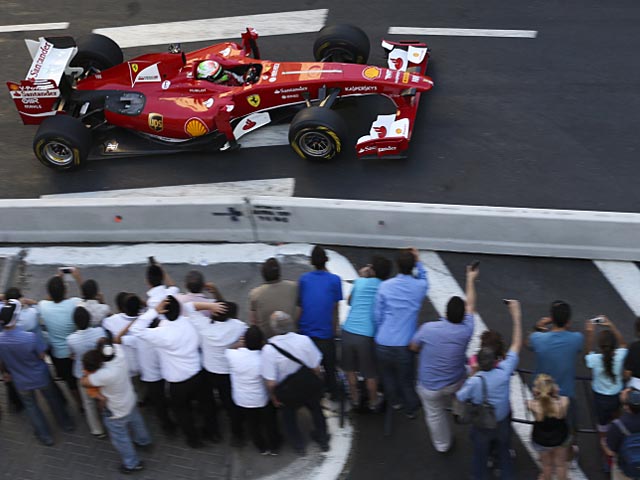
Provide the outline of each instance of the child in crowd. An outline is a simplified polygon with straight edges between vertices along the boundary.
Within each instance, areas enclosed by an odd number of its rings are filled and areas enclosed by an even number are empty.
[[[534,399],[528,401],[528,408],[533,413],[534,421],[532,435],[532,443],[535,450],[539,452],[542,472],[538,480],[552,480],[554,467],[557,480],[567,480],[567,467],[566,460],[567,448],[571,441],[571,437],[566,419],[569,402],[569,397],[559,395],[559,387],[548,374],[539,374],[534,381],[533,391]]]
[[[611,320],[604,316],[600,316],[586,321],[585,326],[586,345],[589,349],[589,353],[585,357],[586,366],[592,370],[592,384],[594,404],[594,410],[596,414],[598,433],[602,444],[606,436],[611,422],[618,417],[621,409],[620,394],[624,387],[623,371],[625,358],[627,354],[626,344],[620,333]],[[603,471],[608,474],[611,469],[612,459],[603,451]],[[594,334],[597,325],[607,328],[600,331],[597,337],[600,353],[596,353],[593,348]]]

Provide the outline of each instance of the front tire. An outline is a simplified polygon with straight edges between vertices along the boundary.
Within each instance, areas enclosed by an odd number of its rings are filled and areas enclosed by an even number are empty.
[[[365,32],[358,27],[348,24],[326,26],[319,31],[313,47],[314,58],[319,61],[346,63],[366,64],[370,50],[370,42]]]
[[[89,34],[78,39],[76,43],[78,48],[78,52],[70,63],[70,66],[83,68],[85,76],[100,72],[123,62],[123,53],[119,45],[114,41],[108,37],[98,34]]]
[[[46,119],[40,124],[33,143],[34,154],[43,165],[58,171],[67,171],[77,169],[85,162],[90,150],[92,138],[90,130],[78,119],[67,115],[57,115]]]
[[[289,142],[293,149],[302,158],[312,160],[330,160],[342,151],[347,131],[347,127],[344,121],[337,112],[325,107],[314,106],[302,110],[296,114],[291,123],[289,130]]]

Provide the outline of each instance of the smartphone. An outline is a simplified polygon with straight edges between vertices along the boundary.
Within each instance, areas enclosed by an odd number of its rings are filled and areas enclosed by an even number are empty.
[[[503,298],[502,300],[505,305],[509,305],[510,301],[511,300],[507,299]]]
[[[479,266],[480,262],[481,261],[477,260],[473,262],[472,262],[470,266],[470,269],[473,271],[477,270]]]
[[[149,256],[148,259],[150,265],[155,265],[156,263],[154,256]]]
[[[72,274],[73,270],[73,267],[60,267],[59,270],[61,273],[66,274]]]
[[[596,324],[602,324],[605,322],[605,318],[602,316],[598,316],[590,319],[591,323]]]

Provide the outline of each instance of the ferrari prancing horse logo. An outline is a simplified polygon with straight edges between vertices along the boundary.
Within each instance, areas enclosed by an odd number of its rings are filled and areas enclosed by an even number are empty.
[[[261,99],[259,95],[257,94],[253,94],[247,97],[247,99],[248,103],[255,108],[257,108],[259,105],[261,101]]]
[[[131,68],[134,73],[137,73],[138,71],[138,64],[134,63],[132,65],[131,63]]]

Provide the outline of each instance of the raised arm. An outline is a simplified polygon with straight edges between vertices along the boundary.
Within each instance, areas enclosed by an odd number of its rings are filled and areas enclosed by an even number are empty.
[[[627,346],[626,342],[621,334],[617,328],[614,324],[607,316],[603,315],[600,315],[603,317],[604,321],[602,325],[607,326],[611,329],[617,341],[620,348],[626,348]]]
[[[465,290],[466,300],[466,312],[469,314],[474,314],[476,311],[476,298],[477,298],[475,286],[475,282],[479,274],[479,269],[476,265],[475,269],[471,264],[466,267],[466,286]]]
[[[522,321],[521,306],[519,301],[514,299],[509,300],[507,305],[511,316],[513,324],[512,337],[512,342],[510,348],[513,352],[519,353],[521,349],[522,345]]]
[[[226,312],[227,308],[224,304],[216,302],[193,302],[192,304],[195,309],[199,311],[203,310],[207,310],[217,315],[221,314]]]
[[[595,327],[591,320],[587,319],[584,326],[584,347],[585,353],[588,353],[594,351],[594,333]]]

